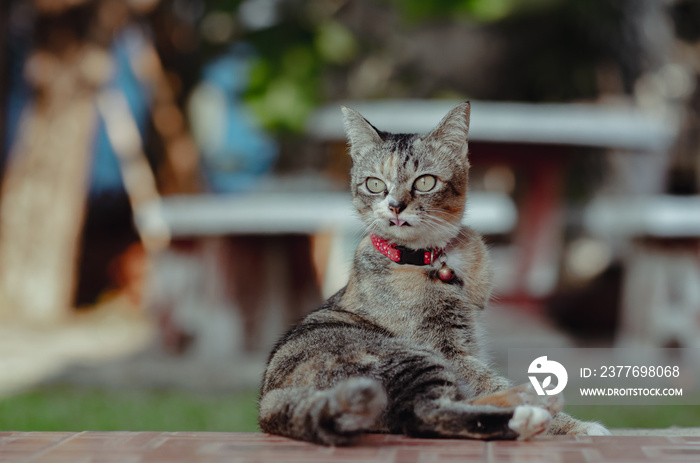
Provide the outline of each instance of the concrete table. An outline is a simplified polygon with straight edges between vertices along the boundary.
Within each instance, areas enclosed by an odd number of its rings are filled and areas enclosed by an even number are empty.
[[[161,343],[169,350],[178,352],[181,344],[201,357],[228,357],[233,353],[266,351],[289,325],[318,303],[307,304],[304,295],[317,290],[310,266],[304,263],[310,259],[308,236],[323,234],[328,241],[320,289],[323,297],[328,297],[347,283],[356,243],[365,228],[354,210],[349,192],[309,187],[315,183],[311,179],[298,178],[290,180],[270,179],[257,190],[246,193],[225,195],[209,194],[173,196],[146,204],[136,212],[136,223],[142,235],[157,241],[170,239],[192,243],[186,253],[170,247],[156,256],[149,289],[151,309],[160,322]],[[469,208],[463,222],[484,234],[504,234],[512,230],[517,221],[517,211],[510,197],[499,193],[473,192],[468,195]]]
[[[593,234],[611,243],[619,243],[625,268],[621,306],[621,317],[617,343],[621,346],[649,345],[659,347],[700,347],[698,333],[700,326],[700,196],[653,195],[628,197],[601,197],[589,205],[584,216],[585,227]]]

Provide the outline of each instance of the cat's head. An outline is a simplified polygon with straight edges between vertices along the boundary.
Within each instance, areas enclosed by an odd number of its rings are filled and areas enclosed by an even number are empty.
[[[392,134],[378,130],[357,112],[348,108],[342,108],[346,133],[349,141],[353,165],[351,172],[351,186],[354,204],[361,218],[372,232],[397,244],[416,249],[443,246],[458,233],[465,206],[469,163],[467,157],[467,141],[469,126],[470,102],[464,102],[452,109],[442,120],[434,130],[426,135],[404,134]]]

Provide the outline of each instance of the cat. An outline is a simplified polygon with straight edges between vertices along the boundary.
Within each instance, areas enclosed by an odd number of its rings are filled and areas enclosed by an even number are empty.
[[[485,244],[479,235],[461,224],[465,210],[469,168],[468,153],[470,102],[463,102],[450,111],[428,135],[394,134],[380,131],[353,109],[342,108],[353,164],[350,175],[353,204],[369,231],[358,246],[348,284],[284,335],[273,348],[264,373],[259,408],[259,424],[262,431],[326,445],[350,445],[366,432],[402,433],[411,436],[490,439],[527,439],[539,433],[605,435],[609,432],[599,423],[579,421],[561,412],[563,402],[555,396],[538,397],[529,384],[511,388],[507,380],[493,373],[485,359],[479,317],[491,293],[491,274]]]

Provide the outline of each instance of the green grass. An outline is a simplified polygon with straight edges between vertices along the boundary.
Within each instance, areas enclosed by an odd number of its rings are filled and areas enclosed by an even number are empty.
[[[624,406],[590,405],[586,406],[580,405],[565,406],[565,411],[578,419],[598,421],[610,428],[666,428],[671,426],[690,427],[700,427],[700,405],[633,406],[629,405]]]
[[[160,431],[193,431],[254,432],[259,430],[257,424],[257,391],[243,391],[227,395],[203,395],[180,390],[123,390],[58,386],[40,388],[0,400],[0,431],[72,431],[95,430]],[[671,426],[700,426],[700,406],[571,406],[566,407],[567,412],[579,419],[599,421],[611,428],[665,428]]]
[[[62,387],[53,386],[33,390],[0,400],[0,431],[82,431],[86,430],[163,431],[246,431],[251,432],[258,431],[257,418],[257,391],[244,391],[229,395],[202,395],[179,390],[121,390],[90,388]]]

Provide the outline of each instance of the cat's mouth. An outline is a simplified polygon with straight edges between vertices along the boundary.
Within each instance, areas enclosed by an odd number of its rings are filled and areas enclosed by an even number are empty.
[[[399,226],[397,227],[406,226],[411,226],[411,224],[404,220],[399,218],[393,218],[389,220],[389,226]]]

